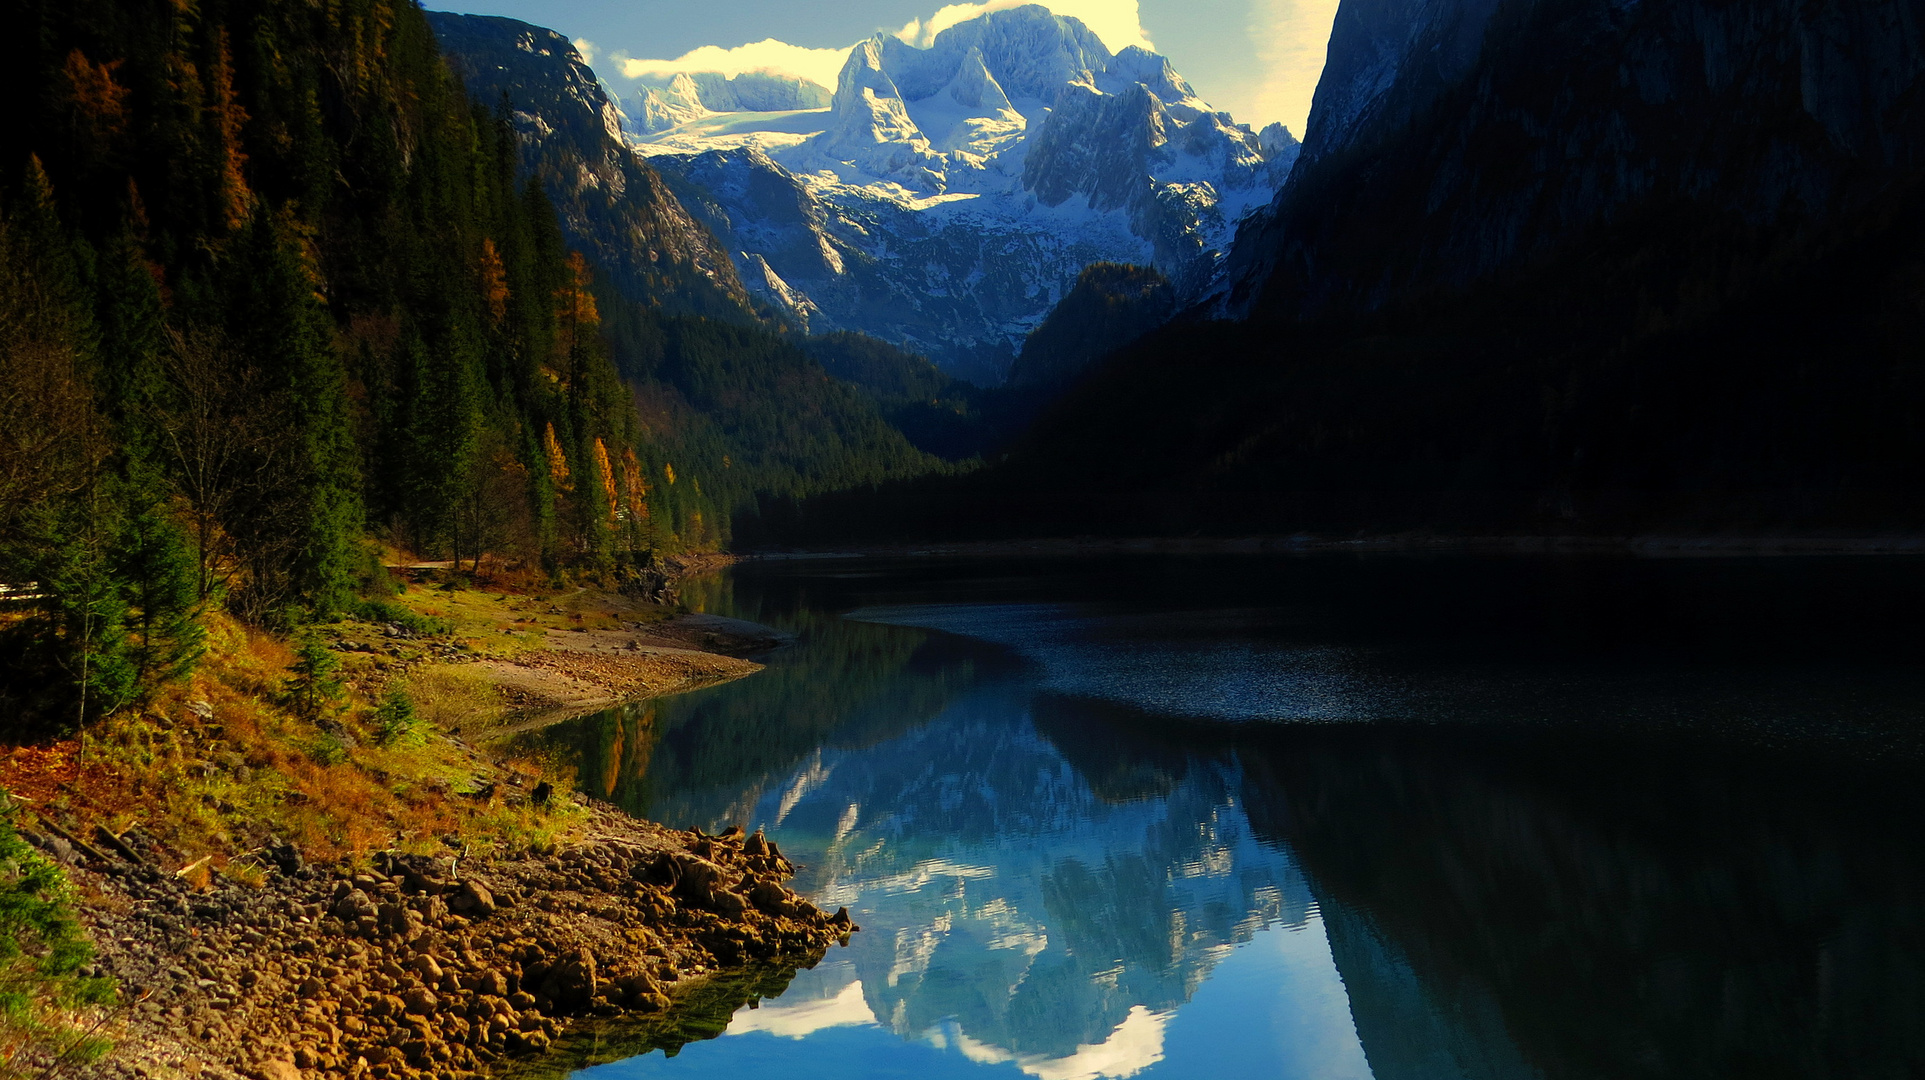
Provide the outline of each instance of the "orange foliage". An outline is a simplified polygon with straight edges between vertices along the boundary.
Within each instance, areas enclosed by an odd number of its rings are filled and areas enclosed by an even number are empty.
[[[568,264],[572,277],[572,285],[563,289],[565,312],[570,319],[583,326],[599,325],[599,313],[591,290],[592,276],[585,259],[580,252],[570,252]]]
[[[632,448],[625,451],[623,459],[623,481],[627,494],[627,508],[632,521],[642,521],[648,518],[649,510],[646,500],[648,488],[637,456]]]
[[[545,429],[544,444],[551,479],[556,489],[564,492],[573,491],[566,457],[557,439],[553,424],[549,423]]]
[[[608,515],[611,522],[615,520],[621,506],[609,457],[603,440],[598,436],[592,445],[598,470],[598,476],[603,489],[608,509]]]
[[[504,265],[496,246],[491,238],[484,238],[480,273],[482,298],[493,321],[498,324],[505,320],[509,295]]]
[[[78,740],[67,740],[49,745],[12,748],[0,757],[0,787],[32,805],[44,805],[54,800],[63,787],[72,786],[81,776]]]
[[[210,110],[217,137],[219,199],[224,224],[231,231],[244,225],[250,213],[252,196],[242,171],[248,158],[242,149],[241,130],[250,117],[239,104],[234,82],[235,76],[229,44],[224,30],[216,30],[216,60],[212,74],[210,88],[213,100]]]
[[[114,73],[122,64],[121,59],[99,64],[91,63],[77,47],[69,53],[62,71],[77,112],[101,135],[117,135],[124,129],[127,118],[126,100],[129,91],[115,82]]]
[[[564,354],[572,352],[583,335],[590,335],[599,324],[599,312],[591,292],[592,276],[585,260],[579,252],[570,252],[568,263],[572,280],[556,291],[556,314],[560,329],[557,339],[557,348]]]

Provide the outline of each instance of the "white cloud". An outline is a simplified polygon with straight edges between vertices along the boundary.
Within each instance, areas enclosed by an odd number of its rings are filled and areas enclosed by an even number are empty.
[[[773,38],[729,48],[705,45],[672,60],[637,59],[613,52],[610,58],[619,74],[631,80],[667,78],[681,72],[718,72],[730,77],[752,71],[771,71],[801,76],[831,89],[835,87],[839,73],[853,47],[814,49],[794,46]]]
[[[594,43],[585,38],[577,38],[571,43],[582,57],[583,62],[592,66],[595,60],[596,47]]]
[[[1154,48],[1140,21],[1138,0],[1040,0],[1042,5],[1060,16],[1077,18],[1086,24],[1113,53],[1133,45],[1148,49]],[[982,2],[953,4],[944,7],[928,18],[913,20],[895,32],[895,36],[917,47],[928,47],[941,31],[984,13],[1023,6],[1039,0],[980,0]]]
[[[745,1006],[737,1011],[727,1030],[728,1036],[760,1031],[787,1038],[801,1039],[818,1031],[834,1027],[875,1025],[877,1020],[864,998],[862,985],[858,980],[846,986],[832,998],[762,1005],[754,1010]]]
[[[1060,1058],[1036,1054],[1016,1054],[971,1038],[958,1029],[926,1033],[937,1046],[952,1046],[968,1059],[979,1064],[1015,1063],[1023,1072],[1040,1080],[1098,1080],[1130,1078],[1164,1058],[1165,1029],[1174,1012],[1153,1012],[1140,1004],[1131,1007],[1122,1023],[1101,1043],[1080,1045],[1072,1054]]]
[[[1329,38],[1339,0],[1254,0],[1251,9],[1250,32],[1263,72],[1254,90],[1251,115],[1279,118],[1301,139],[1316,86],[1325,62]]]
[[[637,59],[618,51],[609,53],[608,73],[631,80],[672,78],[676,73],[718,72],[731,77],[748,71],[769,71],[798,75],[833,89],[854,45],[841,48],[805,48],[772,39],[731,47],[703,46],[673,59]],[[1042,5],[1059,15],[1081,19],[1113,53],[1132,45],[1154,48],[1140,23],[1137,0],[1042,0]],[[916,19],[894,32],[894,36],[919,47],[927,47],[942,30],[987,12],[1017,7],[1038,0],[983,0],[945,6],[926,19]],[[593,43],[582,40],[574,44],[592,64]]]

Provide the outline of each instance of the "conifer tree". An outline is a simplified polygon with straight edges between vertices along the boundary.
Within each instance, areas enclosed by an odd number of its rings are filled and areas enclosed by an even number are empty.
[[[153,444],[153,430],[141,414],[163,393],[160,355],[165,343],[164,316],[160,291],[131,222],[112,236],[101,252],[95,286],[102,392],[108,413],[115,423],[117,441],[138,467],[150,466],[159,451]]]
[[[30,1058],[24,1051],[35,1051],[82,1066],[95,1062],[110,1048],[108,1040],[71,1023],[63,1014],[74,1006],[108,1004],[114,996],[111,980],[81,975],[94,954],[83,927],[74,916],[72,891],[57,865],[27,844],[15,828],[13,799],[0,790],[0,1075],[16,1075],[12,1067]]]
[[[283,684],[285,697],[291,708],[304,717],[316,720],[338,704],[344,692],[344,685],[340,677],[340,660],[310,628],[302,634],[288,677]]]
[[[127,655],[142,688],[186,677],[204,653],[205,631],[198,621],[201,611],[195,557],[180,529],[155,503],[126,518],[117,547],[117,576],[123,581],[129,610]]]
[[[73,244],[62,227],[49,181],[37,159],[30,162],[20,198],[0,223],[0,427],[0,580],[29,608],[8,630],[13,669],[0,673],[7,694],[73,723],[119,708],[137,693],[137,673],[126,657],[124,588],[113,572],[118,508],[103,492],[110,449],[108,427],[95,408],[91,359],[97,341]]]
[[[74,692],[69,715],[76,726],[91,718],[113,712],[135,699],[139,691],[139,668],[130,655],[127,628],[129,609],[124,581],[118,576],[114,508],[106,504],[97,479],[86,492],[34,512],[27,558],[18,563],[31,575],[39,594],[38,612],[25,625],[29,634],[23,652],[30,665],[60,672]]]
[[[324,311],[317,302],[313,277],[300,247],[285,225],[264,211],[256,215],[227,274],[232,313],[228,324],[244,334],[239,343],[262,369],[270,387],[284,388],[290,433],[281,471],[266,499],[267,514],[250,522],[232,521],[229,526],[245,528],[256,553],[281,549],[264,531],[292,526],[297,532],[291,557],[286,560],[253,558],[256,613],[265,614],[284,604],[296,604],[323,616],[342,607],[351,591],[363,516],[344,372],[329,343]]]

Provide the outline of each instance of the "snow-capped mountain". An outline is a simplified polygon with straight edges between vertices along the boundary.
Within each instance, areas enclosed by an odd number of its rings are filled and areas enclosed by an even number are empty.
[[[678,195],[729,247],[747,286],[813,332],[848,328],[906,344],[979,381],[997,381],[1024,337],[1072,286],[1084,265],[1098,261],[1154,265],[1186,291],[1209,282],[1241,216],[1269,202],[1297,156],[1298,142],[1278,124],[1256,133],[1203,103],[1163,57],[1134,46],[1112,54],[1084,24],[1034,5],[985,14],[944,30],[925,50],[881,34],[854,47],[832,94],[803,80],[765,75],[682,75],[630,97],[626,128],[635,145],[674,185]]]
[[[832,102],[829,90],[807,79],[764,72],[747,72],[730,77],[715,73],[683,73],[644,86],[627,100],[627,111],[633,131],[645,136],[659,133],[718,113],[780,111],[824,108]]]

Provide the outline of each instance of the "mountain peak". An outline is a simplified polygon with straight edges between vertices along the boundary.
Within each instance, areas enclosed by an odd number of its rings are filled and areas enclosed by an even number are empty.
[[[899,88],[883,65],[883,36],[879,34],[855,47],[839,76],[828,127],[814,141],[816,150],[831,160],[849,163],[870,175],[915,190],[942,190],[945,185],[942,156],[935,152],[910,115]]]
[[[958,105],[980,112],[997,112],[1014,111],[1005,92],[988,69],[982,51],[972,45],[947,88],[947,96]]]
[[[939,90],[970,50],[980,51],[986,68],[1010,99],[1031,99],[1047,105],[1065,84],[1090,80],[1107,69],[1112,57],[1099,38],[1078,19],[1056,15],[1038,4],[990,12],[939,32],[928,50],[911,50],[922,54],[921,88],[908,90],[913,100]]]
[[[839,74],[837,86],[831,107],[838,110],[853,104],[860,99],[863,91],[869,91],[873,97],[900,99],[902,95],[892,78],[885,69],[883,61],[884,38],[882,34],[877,34],[854,47]]]

